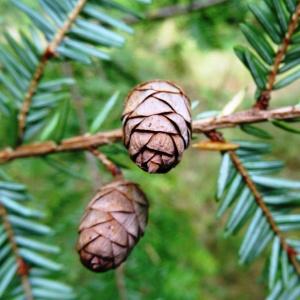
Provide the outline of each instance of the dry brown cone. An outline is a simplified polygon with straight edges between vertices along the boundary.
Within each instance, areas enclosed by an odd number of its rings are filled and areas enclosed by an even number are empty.
[[[87,207],[79,228],[79,238],[77,244],[77,249],[79,253],[81,261],[86,267],[95,272],[104,272],[117,267],[125,260],[144,233],[147,222],[148,214],[148,202],[144,194],[136,184],[121,179],[113,182],[104,186],[89,203]]]
[[[180,160],[184,151],[189,145],[191,137],[191,118],[190,101],[181,88],[173,83],[166,81],[157,80],[147,82],[139,85],[130,92],[126,100],[124,112],[122,117],[123,123],[124,143],[128,150],[131,158],[142,169],[150,173],[164,173],[175,167]]]

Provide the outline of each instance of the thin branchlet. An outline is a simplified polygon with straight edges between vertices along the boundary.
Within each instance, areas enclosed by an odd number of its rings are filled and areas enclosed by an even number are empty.
[[[122,178],[122,172],[120,168],[110,160],[108,158],[106,155],[95,148],[91,147],[89,151],[99,160],[112,175],[113,177],[118,178]]]
[[[274,219],[272,214],[269,209],[265,203],[262,195],[257,188],[255,184],[251,178],[247,170],[239,158],[235,151],[228,151],[230,156],[231,160],[235,167],[242,177],[245,183],[253,195],[256,202],[262,211],[270,227],[274,234],[279,238],[282,249],[286,252],[291,263],[295,269],[300,276],[300,265],[297,259],[297,253],[295,249],[288,244],[286,239],[284,235],[277,225]],[[206,134],[212,141],[217,142],[225,142],[223,135],[219,132],[214,130],[207,133]]]
[[[261,110],[265,110],[269,107],[269,103],[271,99],[271,93],[273,89],[279,72],[280,66],[284,59],[290,45],[292,37],[298,27],[299,23],[300,15],[300,1],[294,13],[291,17],[289,25],[286,33],[280,46],[279,47],[275,56],[274,62],[270,72],[268,76],[266,87],[260,94],[254,107]]]
[[[31,80],[28,87],[27,92],[24,98],[22,106],[19,113],[18,120],[18,144],[21,144],[23,140],[23,136],[26,128],[26,123],[27,117],[29,112],[33,97],[37,90],[40,81],[44,73],[46,65],[51,58],[55,56],[57,48],[61,43],[67,33],[70,29],[79,14],[82,10],[87,1],[88,0],[79,0],[72,11],[70,13],[67,19],[61,28],[57,32],[53,38],[46,47],[44,52],[41,56],[39,64],[38,64]]]
[[[236,153],[232,151],[229,152],[232,161],[236,168],[242,176],[245,182],[254,195],[257,204],[263,212],[271,228],[275,235],[279,237],[281,246],[282,248],[287,254],[291,263],[294,267],[298,275],[300,275],[300,267],[299,263],[297,259],[297,251],[287,243],[287,241],[284,235],[277,225],[269,209],[265,203],[263,197],[252,180]],[[277,52],[275,58],[272,70],[269,74],[266,89],[262,92],[255,105],[254,108],[259,110],[260,112],[267,109],[269,105],[271,99],[271,95],[279,70],[281,64],[286,54],[291,41],[292,37],[296,30],[299,24],[300,12],[300,1],[298,1],[298,4],[294,13],[291,18],[287,31],[282,43]]]
[[[282,232],[277,225],[269,209],[265,203],[262,194],[258,190],[255,184],[252,180],[248,172],[242,163],[237,154],[233,151],[229,151],[230,158],[233,163],[235,167],[241,175],[250,190],[254,196],[256,202],[262,211],[270,226],[275,235],[280,239],[280,243],[282,248],[287,254],[291,263],[294,267],[297,273],[300,275],[300,265],[297,259],[297,254],[296,250],[289,245],[285,237]]]
[[[280,66],[285,56],[291,41],[292,36],[297,28],[299,23],[300,13],[300,2],[296,8],[295,12],[292,17],[286,34],[282,43],[277,51],[272,69],[269,74],[267,82],[266,89],[259,96],[253,110],[243,116],[240,112],[238,118],[241,117],[247,122],[241,122],[240,124],[254,123],[263,120],[267,121],[273,119],[285,119],[287,116],[285,108],[273,111],[263,111],[268,108],[271,97],[271,93],[274,87]],[[300,274],[300,266],[297,257],[297,251],[289,245],[284,235],[276,223],[269,209],[265,203],[263,197],[252,180],[247,170],[240,160],[237,154],[233,151],[228,151],[232,162],[237,170],[241,175],[245,183],[252,193],[258,206],[260,207],[273,232],[280,240],[281,247],[287,254],[290,261],[299,276]],[[236,125],[236,114],[234,120],[227,117],[221,117],[217,119],[217,126],[211,127],[211,131],[205,133],[212,141],[219,142],[226,142],[222,134],[215,129],[219,128],[230,127]],[[292,107],[288,108],[288,112],[298,111],[298,107]],[[205,124],[208,125],[212,120]]]
[[[300,117],[300,106],[289,106],[270,110],[262,110],[252,109],[235,113],[230,115],[220,116],[205,119],[196,121],[193,122],[193,133],[203,133],[218,129],[235,127],[240,125],[267,122],[271,120],[288,120],[295,119]]]
[[[1,204],[0,205],[0,216],[2,219],[4,227],[6,233],[12,250],[16,259],[17,265],[18,263],[18,268],[17,273],[20,277],[26,300],[33,300],[32,288],[29,279],[29,268],[27,264],[24,260],[20,255],[18,246],[15,239],[15,234],[12,226],[10,222],[8,217],[8,213],[5,207]]]

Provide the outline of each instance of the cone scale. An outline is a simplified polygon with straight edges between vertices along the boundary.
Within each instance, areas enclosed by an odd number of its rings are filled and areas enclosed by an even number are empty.
[[[123,127],[124,143],[132,160],[143,170],[150,173],[165,173],[177,165],[181,159],[184,151],[189,145],[191,137],[191,116],[190,101],[182,89],[172,82],[157,80],[143,83],[134,88],[128,95],[122,117]]]
[[[136,184],[123,180],[117,180],[104,186],[89,203],[86,209],[79,228],[79,236],[77,244],[77,250],[80,256],[81,262],[89,269],[95,272],[104,272],[116,268],[124,262],[132,250],[144,233],[148,217],[148,202],[144,194]]]

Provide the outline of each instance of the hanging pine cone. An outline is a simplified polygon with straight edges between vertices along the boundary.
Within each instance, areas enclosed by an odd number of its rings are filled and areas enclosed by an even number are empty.
[[[190,101],[181,88],[171,82],[158,80],[144,83],[133,89],[128,96],[125,105],[125,109],[122,118],[123,123],[124,143],[128,150],[131,158],[142,169],[150,173],[165,173],[177,165],[181,158],[184,151],[188,146],[191,138],[191,122]]]
[[[103,187],[91,201],[87,207],[79,228],[79,238],[77,244],[77,249],[79,253],[81,261],[86,267],[96,272],[104,272],[117,267],[125,260],[144,233],[147,221],[148,213],[148,202],[144,194],[136,184],[122,180],[117,180]]]

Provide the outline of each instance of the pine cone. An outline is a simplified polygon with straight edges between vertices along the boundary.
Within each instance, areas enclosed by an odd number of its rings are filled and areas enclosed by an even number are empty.
[[[79,253],[81,261],[86,267],[96,272],[104,272],[117,267],[125,260],[144,233],[148,216],[148,202],[144,194],[136,184],[122,180],[117,180],[103,187],[91,201],[87,207],[79,228],[79,238],[77,244],[77,249]]]
[[[191,138],[191,122],[190,101],[181,88],[171,82],[158,80],[144,83],[138,86],[131,91],[128,96],[125,105],[125,109],[122,118],[123,123],[124,143],[128,150],[131,158],[140,168],[150,173],[165,173],[177,165],[181,158],[184,151],[188,146]]]

